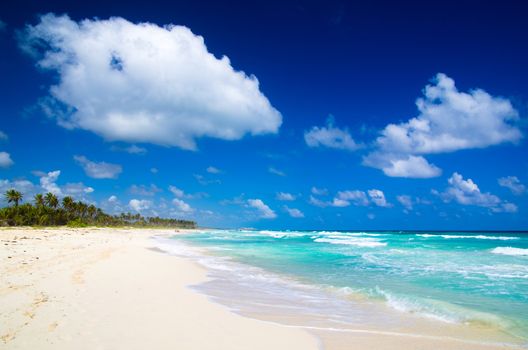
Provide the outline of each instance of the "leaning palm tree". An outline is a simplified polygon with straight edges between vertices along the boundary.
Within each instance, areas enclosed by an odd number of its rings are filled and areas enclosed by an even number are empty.
[[[21,192],[15,190],[15,189],[11,189],[5,192],[5,197],[8,203],[14,203],[14,207],[18,207],[20,201],[22,200],[23,196]]]
[[[48,207],[56,209],[59,204],[59,201],[57,197],[57,196],[50,192],[48,192],[45,196],[45,202]]]

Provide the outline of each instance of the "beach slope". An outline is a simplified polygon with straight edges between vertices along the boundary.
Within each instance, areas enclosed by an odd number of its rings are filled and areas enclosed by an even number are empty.
[[[152,248],[151,236],[174,234],[173,230],[105,229],[27,229],[0,229],[0,348],[7,349],[228,349],[318,349],[318,343],[315,337],[300,329],[289,328],[236,315],[220,305],[211,302],[204,296],[194,292],[187,287],[207,280],[205,271],[191,262],[181,258],[164,254]]]

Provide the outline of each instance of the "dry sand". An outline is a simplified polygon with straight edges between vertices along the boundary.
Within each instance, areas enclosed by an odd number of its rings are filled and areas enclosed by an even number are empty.
[[[152,249],[151,236],[175,234],[173,230],[103,229],[0,229],[0,349],[143,349],[289,349],[318,349],[318,340],[304,330],[286,327],[236,315],[186,287],[206,280],[206,271],[184,259],[164,254]]]

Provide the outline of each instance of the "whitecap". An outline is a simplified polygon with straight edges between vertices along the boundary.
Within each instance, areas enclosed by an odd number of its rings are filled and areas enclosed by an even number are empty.
[[[519,248],[511,247],[495,247],[491,252],[495,254],[509,255],[514,256],[528,256],[528,249]]]
[[[508,236],[498,236],[476,235],[446,235],[424,234],[417,234],[417,236],[425,238],[436,238],[440,237],[446,239],[473,239],[494,240],[516,240],[520,239],[520,237]]]
[[[346,238],[318,238],[314,240],[314,242],[323,243],[358,246],[359,247],[378,247],[385,246],[388,244],[371,238],[354,238],[348,237]]]

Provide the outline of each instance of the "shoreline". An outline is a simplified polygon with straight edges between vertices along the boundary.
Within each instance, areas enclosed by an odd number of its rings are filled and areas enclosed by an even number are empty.
[[[403,312],[390,307],[383,301],[368,301],[363,297],[350,295],[348,301],[357,303],[349,311],[361,315],[370,315],[358,323],[352,324],[326,318],[331,315],[333,310],[340,307],[337,303],[324,314],[313,314],[317,310],[310,309],[309,313],[290,310],[302,310],[305,305],[295,301],[303,298],[303,294],[290,296],[296,285],[303,288],[318,289],[318,294],[310,294],[309,299],[318,298],[325,294],[322,298],[340,299],[344,298],[325,289],[285,276],[242,263],[222,260],[215,261],[215,254],[210,252],[207,247],[199,247],[196,254],[189,254],[189,250],[195,250],[195,246],[183,242],[183,246],[166,246],[166,240],[160,247],[168,253],[178,256],[182,253],[186,257],[199,263],[209,271],[210,281],[194,288],[201,293],[208,295],[215,301],[241,315],[295,328],[305,329],[322,340],[325,349],[347,349],[354,343],[358,348],[395,349],[406,349],[418,346],[422,349],[437,349],[439,345],[444,349],[513,349],[526,348],[526,344],[514,336],[487,325],[458,323],[443,321],[425,315]],[[289,295],[289,299],[267,295],[262,290],[267,290],[266,286],[255,283],[248,283],[247,278],[242,284],[237,284],[240,272],[249,276],[254,275],[281,281],[279,285],[268,285],[273,290],[280,289]],[[262,311],[255,311],[255,305],[263,305]],[[261,291],[257,296],[255,290]]]
[[[196,287],[215,282],[210,270],[192,258],[168,252],[158,246],[153,238],[168,238],[180,234],[204,231],[199,229],[75,228],[4,228],[0,229],[0,279],[0,346],[9,349],[68,349],[72,348],[87,349],[100,348],[119,349],[170,348],[201,349],[325,349],[334,350],[357,349],[450,349],[512,349],[521,347],[479,343],[452,338],[444,329],[427,334],[418,334],[422,323],[411,329],[379,329],[366,324],[361,327],[334,329],[330,327],[306,326],[302,315],[291,314],[282,320],[267,309],[255,313],[239,312]],[[231,286],[230,293],[236,293],[236,286]]]
[[[206,271],[190,261],[148,249],[154,247],[150,239],[154,236],[170,236],[176,234],[174,230],[93,228],[74,229],[66,228],[16,228],[0,230],[0,242],[3,248],[0,252],[0,347],[7,349],[144,349],[148,348],[159,349],[179,348],[192,349],[317,349],[320,345],[315,337],[304,330],[288,328],[237,315],[187,287],[207,280]]]

